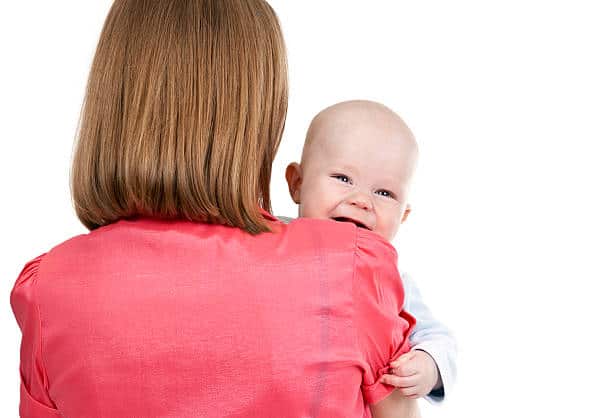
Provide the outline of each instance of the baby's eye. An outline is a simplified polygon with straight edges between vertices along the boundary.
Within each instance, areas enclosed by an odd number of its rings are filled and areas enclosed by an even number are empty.
[[[379,194],[385,197],[394,198],[395,198],[395,195],[391,192],[387,190],[381,189],[382,190],[377,190],[375,193]]]
[[[351,179],[347,176],[342,174],[335,174],[331,176],[331,177],[339,180],[345,183],[349,183],[348,184],[352,183]]]

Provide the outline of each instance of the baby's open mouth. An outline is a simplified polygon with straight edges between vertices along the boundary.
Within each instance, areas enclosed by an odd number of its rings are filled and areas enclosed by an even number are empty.
[[[350,218],[344,217],[334,217],[333,220],[341,222],[349,222],[354,224],[358,227],[366,229],[370,230],[369,229],[366,225],[358,221],[354,220]]]

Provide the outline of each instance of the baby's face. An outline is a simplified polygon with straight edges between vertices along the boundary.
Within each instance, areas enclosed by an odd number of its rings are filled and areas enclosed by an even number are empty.
[[[395,236],[399,227],[410,211],[407,201],[408,188],[417,152],[412,138],[405,138],[410,133],[388,123],[384,118],[372,117],[357,114],[349,118],[333,119],[316,130],[301,165],[294,163],[287,168],[287,177],[294,200],[299,203],[299,216],[352,222],[357,225],[371,230],[390,240]],[[300,180],[291,185],[292,174],[299,174]]]

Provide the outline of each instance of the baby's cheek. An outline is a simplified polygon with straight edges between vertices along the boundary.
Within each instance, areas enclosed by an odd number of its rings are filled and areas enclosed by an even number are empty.
[[[310,218],[314,217],[308,205],[302,203],[299,207],[299,217],[305,217]]]
[[[319,218],[324,217],[321,208],[317,204],[313,204],[312,200],[310,199],[301,202],[299,210],[300,217],[315,218]]]
[[[381,230],[380,235],[382,236],[389,241],[391,241],[395,236],[399,228],[399,222],[389,221],[387,222],[382,224],[381,226]]]

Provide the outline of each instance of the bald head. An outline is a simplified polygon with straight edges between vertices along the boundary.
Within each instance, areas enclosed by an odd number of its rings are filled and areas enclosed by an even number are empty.
[[[402,148],[407,158],[406,164],[413,166],[418,156],[418,147],[413,134],[408,126],[394,111],[382,104],[376,102],[363,100],[355,100],[337,103],[319,112],[313,119],[309,127],[303,149],[301,162],[302,166],[308,166],[309,160],[333,145],[333,141],[346,140],[352,140],[346,137],[356,132],[374,129],[377,134],[368,140],[377,142],[382,147]]]

